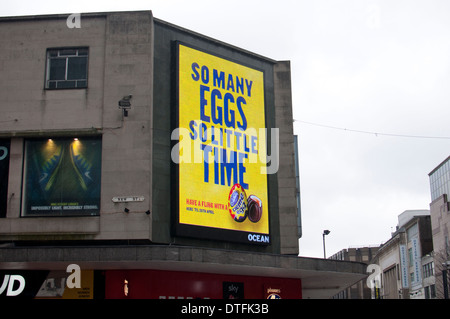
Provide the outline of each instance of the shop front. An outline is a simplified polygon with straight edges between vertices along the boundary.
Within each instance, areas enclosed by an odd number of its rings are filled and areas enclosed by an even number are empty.
[[[367,277],[366,264],[333,260],[233,251],[218,251],[214,249],[173,246],[131,246],[75,247],[0,247],[0,298],[101,299],[214,299],[290,299],[329,298],[341,290]]]
[[[77,274],[60,270],[55,271],[37,270],[22,271],[12,270],[1,271],[0,298],[13,297],[33,299],[188,299],[302,299],[301,279],[263,277],[259,276],[227,275],[221,274],[175,271],[140,269],[138,270],[83,270]]]
[[[281,278],[254,276],[232,275],[175,271],[153,270],[107,270],[105,274],[105,298],[110,299],[229,299],[302,299],[301,279]]]

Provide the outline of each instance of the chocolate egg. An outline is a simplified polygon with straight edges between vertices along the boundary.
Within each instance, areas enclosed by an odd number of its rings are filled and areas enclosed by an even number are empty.
[[[229,211],[231,216],[234,220],[238,222],[242,222],[246,219],[247,215],[247,197],[245,191],[240,184],[236,184],[231,188],[228,199],[229,203]]]
[[[248,217],[251,222],[255,223],[259,221],[261,219],[262,215],[262,202],[258,197],[254,195],[250,195],[248,198]]]

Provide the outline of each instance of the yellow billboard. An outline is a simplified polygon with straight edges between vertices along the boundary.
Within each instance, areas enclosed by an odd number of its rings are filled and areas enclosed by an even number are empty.
[[[177,153],[172,153],[172,159],[178,163],[178,196],[177,233],[191,236],[261,244],[270,244],[266,164],[266,129],[264,87],[264,72],[179,43],[178,48],[178,72],[177,76],[178,94],[178,121],[179,141]]]

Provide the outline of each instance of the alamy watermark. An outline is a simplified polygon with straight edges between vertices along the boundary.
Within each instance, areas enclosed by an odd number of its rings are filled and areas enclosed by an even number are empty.
[[[71,264],[67,267],[66,272],[71,273],[68,277],[66,283],[67,287],[71,289],[74,288],[81,288],[81,269],[79,265],[75,264]]]
[[[370,274],[366,280],[367,285],[370,289],[379,288],[381,287],[381,275],[382,271],[380,266],[376,264],[372,264],[368,265],[366,273],[370,273]]]
[[[195,124],[196,128],[189,130],[186,128],[177,128],[172,131],[171,139],[179,141],[173,147],[171,151],[171,158],[173,162],[177,164],[184,163],[200,163],[220,165],[233,165],[240,166],[248,163],[261,165],[260,174],[274,174],[278,172],[279,164],[279,128],[270,128],[270,143],[266,142],[269,129],[263,128],[248,128],[243,132],[220,128],[208,127],[200,122]]]
[[[72,13],[74,14],[70,14],[67,19],[66,22],[67,27],[71,29],[76,28],[81,28],[81,14],[79,13]]]

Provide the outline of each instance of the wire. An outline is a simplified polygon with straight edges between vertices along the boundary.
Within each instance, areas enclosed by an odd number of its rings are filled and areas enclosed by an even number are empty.
[[[412,135],[400,134],[384,133],[367,131],[351,129],[344,128],[327,125],[310,122],[298,120],[295,119],[292,121],[301,123],[315,126],[328,128],[333,129],[346,131],[351,132],[367,134],[378,136],[402,137],[407,138],[412,138],[433,139],[450,139],[450,137],[442,136],[432,136]]]

